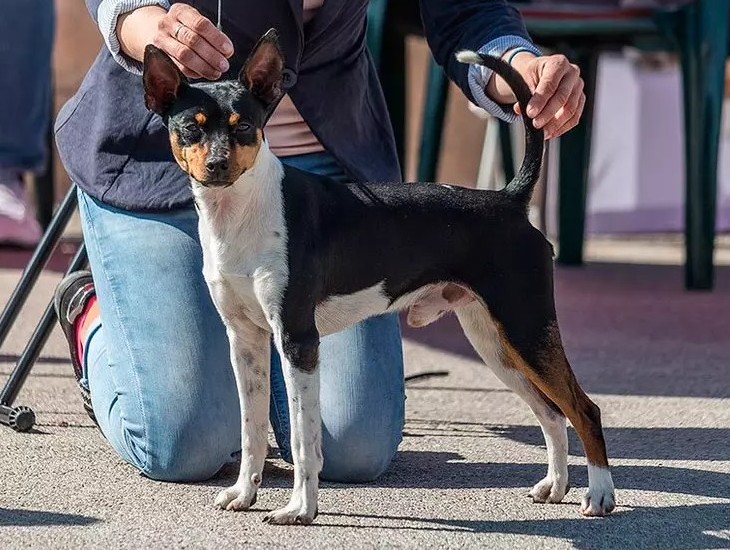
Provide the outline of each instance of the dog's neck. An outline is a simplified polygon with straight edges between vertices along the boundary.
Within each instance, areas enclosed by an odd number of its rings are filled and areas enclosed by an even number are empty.
[[[239,177],[235,183],[227,188],[207,188],[193,182],[193,191],[199,214],[199,235],[203,251],[204,269],[207,280],[215,279],[221,272],[247,277],[251,276],[263,255],[272,250],[280,248],[286,237],[281,183],[283,176],[283,165],[263,142],[252,167]]]

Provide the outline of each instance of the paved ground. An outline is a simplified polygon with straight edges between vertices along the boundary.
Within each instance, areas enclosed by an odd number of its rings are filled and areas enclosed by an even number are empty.
[[[317,525],[307,528],[269,526],[260,522],[264,512],[285,503],[292,476],[289,466],[278,460],[268,461],[263,489],[253,512],[237,514],[216,511],[211,503],[219,488],[234,481],[234,468],[207,482],[193,485],[157,483],[141,477],[113,455],[81,410],[60,334],[54,333],[18,402],[34,407],[40,421],[36,432],[19,435],[0,426],[0,548],[212,548],[250,546],[314,548],[331,547],[505,548],[662,549],[730,548],[730,268],[721,268],[715,293],[685,293],[679,267],[594,264],[582,270],[558,270],[557,295],[564,340],[579,379],[602,408],[619,505],[612,518],[587,520],[578,515],[578,504],[587,482],[581,447],[571,431],[571,490],[564,505],[535,505],[525,495],[530,486],[544,476],[545,456],[541,434],[529,412],[477,361],[452,320],[406,334],[406,360],[409,373],[447,368],[450,376],[412,383],[408,389],[406,432],[400,453],[387,474],[377,482],[360,486],[323,484]],[[9,338],[0,357],[0,381],[8,373],[59,275],[48,271],[34,296],[23,324]],[[0,296],[7,298],[25,258],[0,253]]]

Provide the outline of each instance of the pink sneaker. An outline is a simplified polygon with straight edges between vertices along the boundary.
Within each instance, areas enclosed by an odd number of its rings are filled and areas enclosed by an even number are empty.
[[[19,175],[14,179],[0,178],[0,245],[13,245],[28,248],[34,247],[40,240],[42,233],[41,227],[36,218],[35,208],[28,199],[21,179]]]

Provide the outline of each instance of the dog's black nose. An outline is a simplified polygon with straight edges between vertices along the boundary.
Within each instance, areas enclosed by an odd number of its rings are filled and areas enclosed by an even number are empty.
[[[206,169],[209,174],[220,174],[226,172],[228,169],[228,161],[225,157],[209,158],[206,163]]]

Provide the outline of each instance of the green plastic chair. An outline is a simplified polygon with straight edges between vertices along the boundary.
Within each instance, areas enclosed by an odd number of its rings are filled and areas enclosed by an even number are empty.
[[[686,181],[685,240],[685,286],[689,289],[712,289],[714,282],[713,258],[716,216],[717,166],[725,65],[728,48],[728,27],[730,23],[730,3],[726,0],[699,0],[677,9],[608,8],[571,4],[534,6],[518,5],[529,31],[536,43],[564,54],[582,69],[587,99],[583,119],[576,128],[561,138],[559,169],[558,217],[559,263],[565,265],[581,265],[583,260],[587,182],[598,54],[602,51],[627,45],[650,49],[678,51],[682,65],[684,100]],[[401,157],[404,150],[405,57],[403,44],[407,33],[420,32],[413,22],[413,9],[417,10],[417,2],[371,0],[371,14],[377,9],[382,17],[368,29],[372,48],[381,47],[389,56],[381,56],[379,68]],[[426,86],[426,99],[417,175],[419,181],[432,181],[435,177],[442,132],[448,86],[444,73],[432,59]],[[502,139],[503,166],[512,166],[508,139]],[[411,23],[399,22],[398,17],[411,17]]]

